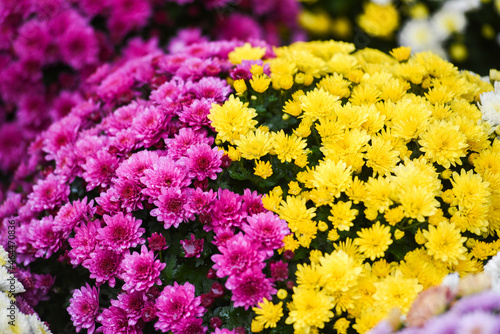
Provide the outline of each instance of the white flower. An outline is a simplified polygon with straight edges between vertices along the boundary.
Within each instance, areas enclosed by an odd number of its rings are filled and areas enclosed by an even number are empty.
[[[443,280],[441,284],[441,286],[447,287],[454,293],[456,293],[458,291],[458,287],[460,279],[459,274],[456,272],[455,272],[447,275]]]
[[[480,94],[480,103],[477,104],[482,113],[482,120],[488,122],[491,126],[493,132],[497,126],[500,125],[500,81],[495,81],[494,85],[495,89],[494,91],[487,92]]]
[[[1,266],[5,266],[8,263],[9,259],[9,255],[7,251],[0,245],[0,264]]]
[[[467,24],[467,20],[464,12],[457,10],[452,10],[448,8],[442,8],[432,16],[431,22],[434,32],[440,40],[444,40],[453,33],[460,33],[464,31]]]
[[[431,51],[444,58],[446,58],[446,53],[441,45],[441,40],[437,38],[437,34],[433,31],[433,27],[428,19],[420,19],[416,20],[411,20],[407,22],[400,32],[399,37],[399,45],[411,47],[413,53],[414,52]]]
[[[492,281],[492,287],[494,291],[500,292],[500,253],[496,253],[498,254],[496,255],[489,260],[484,267],[484,272],[488,274],[490,277]]]
[[[449,0],[444,3],[444,4],[442,8],[444,10],[449,10],[465,12],[480,8],[481,4],[481,0]]]
[[[31,333],[40,334],[52,334],[52,333],[46,325],[41,321],[40,320],[37,315],[33,314],[31,315],[26,316],[26,320],[29,324],[31,328]]]
[[[10,273],[8,271],[5,267],[0,267],[0,291],[9,292],[16,293],[14,294],[25,292],[25,290],[22,284]]]
[[[371,0],[371,2],[381,6],[391,4],[392,2],[392,0]]]

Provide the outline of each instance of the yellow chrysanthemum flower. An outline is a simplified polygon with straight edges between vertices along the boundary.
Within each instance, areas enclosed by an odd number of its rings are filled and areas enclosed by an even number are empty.
[[[459,130],[459,126],[455,126],[445,121],[440,121],[431,124],[425,132],[420,135],[419,143],[421,146],[420,150],[425,153],[426,158],[441,165],[446,168],[450,168],[450,164],[454,166],[457,164],[462,165],[460,158],[465,157],[468,145],[466,136],[461,132]]]
[[[267,328],[275,328],[278,322],[283,315],[283,309],[282,307],[283,303],[274,304],[270,301],[264,298],[262,302],[258,303],[258,307],[253,307],[252,309],[256,314],[255,321],[257,321],[262,327]]]
[[[440,284],[444,277],[450,272],[448,269],[446,264],[439,260],[435,259],[427,253],[425,249],[421,248],[408,252],[405,256],[403,261],[401,261],[398,267],[406,278],[413,278],[417,279],[419,283],[423,285],[424,288]]]
[[[392,170],[396,165],[399,161],[399,151],[393,149],[391,141],[386,141],[380,137],[372,138],[371,144],[368,148],[365,157],[367,161],[366,165],[372,168],[375,174],[385,175],[390,174]]]
[[[230,98],[221,106],[217,104],[212,104],[212,108],[208,117],[211,122],[211,124],[217,132],[217,138],[232,143],[241,136],[254,129],[257,122],[254,118],[257,114],[254,108],[248,108],[248,103],[241,102],[239,98],[230,95]]]
[[[432,192],[428,192],[425,187],[412,186],[405,189],[399,189],[397,196],[406,217],[417,219],[420,222],[424,222],[426,217],[434,215],[441,204],[437,201]]]
[[[467,250],[463,245],[467,238],[461,236],[460,230],[455,227],[455,224],[446,222],[442,222],[436,227],[429,225],[428,230],[424,230],[423,234],[427,241],[425,244],[428,254],[441,261],[452,264],[457,264],[459,260],[464,260]]]
[[[334,114],[336,108],[340,108],[341,104],[338,96],[333,95],[326,91],[322,89],[315,89],[309,92],[305,95],[300,98],[301,106],[305,116],[310,117],[313,121],[319,119],[326,118],[333,114]]]
[[[345,318],[339,318],[335,323],[333,327],[337,332],[339,334],[346,334],[348,329],[350,325],[350,321]]]
[[[369,2],[364,5],[364,13],[358,18],[358,22],[361,28],[371,36],[389,38],[399,25],[399,14],[396,8],[391,4],[381,5],[371,2]]]
[[[282,162],[290,162],[298,157],[303,154],[307,144],[305,140],[294,135],[286,135],[282,129],[278,132],[272,134],[272,141],[274,153],[278,158]]]
[[[241,154],[241,157],[251,160],[258,159],[267,154],[271,151],[272,147],[271,135],[267,132],[262,131],[260,128],[254,131],[250,131],[245,134],[241,135],[239,139],[233,141],[235,145],[236,145]]]
[[[381,225],[378,220],[372,227],[368,228],[362,228],[361,231],[357,232],[358,238],[355,239],[354,243],[359,246],[360,250],[366,257],[371,259],[372,261],[379,257],[383,257],[385,253],[388,248],[393,242],[390,231],[390,227]]]
[[[404,61],[408,59],[411,53],[411,48],[406,46],[400,46],[402,47],[398,47],[391,50],[390,53],[394,58],[400,62]]]
[[[325,283],[324,288],[330,293],[338,291],[346,291],[356,284],[357,279],[362,271],[361,265],[352,257],[343,251],[335,251],[330,254],[326,254],[319,259],[320,267],[318,270],[325,278]]]
[[[330,321],[330,320],[334,315],[331,310],[333,307],[333,298],[327,295],[323,292],[316,289],[306,289],[308,288],[298,286],[293,288],[294,293],[292,297],[292,301],[289,308],[290,310],[288,318],[286,320],[286,324],[292,324],[296,332],[308,332],[312,327],[324,328],[324,324]]]
[[[266,49],[262,47],[254,47],[249,43],[245,43],[242,47],[237,47],[227,55],[232,64],[240,64],[244,60],[259,60],[266,54]]]
[[[273,170],[271,165],[269,161],[262,161],[258,160],[260,161],[256,161],[256,165],[254,168],[254,174],[264,179],[266,179],[272,175],[273,174]]]
[[[307,223],[311,221],[316,216],[315,212],[317,208],[307,208],[306,203],[306,199],[300,196],[287,196],[286,201],[281,201],[278,213],[281,219],[283,219],[287,221],[292,232],[300,231],[302,225]]]
[[[296,272],[297,281],[296,279],[297,284],[302,286],[306,288],[314,289],[320,286],[324,286],[326,281],[325,276],[320,272],[319,267],[314,263],[309,264],[311,265],[305,264],[298,264]]]
[[[405,213],[402,206],[397,206],[397,207],[389,209],[384,213],[384,217],[388,223],[392,226],[394,226],[398,223],[405,217]]]
[[[268,88],[271,82],[271,80],[268,76],[264,74],[259,74],[261,75],[254,75],[250,81],[251,86],[256,92],[261,93],[265,92]]]
[[[358,210],[354,209],[351,209],[352,205],[351,201],[346,202],[340,201],[331,206],[331,214],[328,218],[332,223],[333,227],[341,231],[348,231],[353,225],[353,221],[358,213]]]
[[[331,160],[323,160],[317,165],[315,170],[313,174],[312,184],[317,188],[326,188],[329,194],[333,197],[338,198],[342,192],[346,190],[349,186],[351,182],[351,168],[346,166],[344,162],[340,161],[336,163]]]
[[[389,311],[395,307],[399,307],[404,315],[408,312],[411,305],[418,294],[424,288],[419,284],[417,279],[404,278],[401,271],[397,270],[393,275],[389,275],[380,282],[376,283],[375,284],[377,290],[373,296],[378,306],[382,309]]]

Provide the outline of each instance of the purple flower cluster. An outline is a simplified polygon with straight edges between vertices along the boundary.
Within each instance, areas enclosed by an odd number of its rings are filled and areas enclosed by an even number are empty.
[[[17,261],[29,268],[36,259],[50,259],[86,269],[88,279],[96,281],[73,291],[68,310],[76,330],[86,329],[90,333],[141,333],[148,324],[163,332],[184,333],[205,333],[208,329],[203,317],[215,299],[224,296],[223,282],[231,294],[232,307],[250,308],[277,292],[274,283],[287,277],[287,266],[281,262],[273,262],[270,268],[265,268],[275,250],[283,246],[283,237],[290,233],[286,223],[263,207],[260,195],[247,189],[240,195],[226,189],[219,189],[215,181],[227,163],[227,156],[215,146],[207,118],[211,105],[223,103],[232,91],[224,79],[232,68],[227,58],[228,53],[243,42],[205,42],[185,47],[174,55],[166,55],[154,50],[148,54],[102,66],[92,74],[80,94],[87,97],[74,106],[68,114],[37,136],[29,150],[33,153],[21,162],[5,202],[0,208],[0,240],[3,245],[8,239],[6,219],[15,219],[20,225],[17,231]],[[203,295],[191,282],[168,281],[167,267],[174,256],[181,258],[181,248],[185,258],[210,262],[208,250],[221,252],[212,256],[214,271],[212,289]],[[48,274],[44,283],[28,287],[24,299],[34,305],[48,293],[55,279]],[[174,229],[188,231],[175,245],[167,244],[165,236],[169,237]],[[110,306],[103,308],[100,304],[99,294],[110,289],[118,293],[111,296]],[[219,329],[222,319],[214,317],[210,323]],[[46,289],[35,299],[31,294],[42,286]],[[233,332],[220,328],[219,333]]]
[[[94,79],[104,78],[100,93],[112,100],[115,94],[127,94],[129,86],[137,79],[147,80],[148,73],[139,67],[127,69],[108,77],[106,62],[116,57],[116,50],[126,61],[156,51],[160,40],[170,40],[168,47],[173,54],[195,44],[208,41],[208,36],[219,39],[248,41],[254,39],[261,39],[277,45],[282,43],[284,35],[292,36],[292,40],[303,40],[303,34],[297,23],[299,8],[298,2],[294,0],[210,0],[198,1],[190,0],[166,1],[144,0],[83,0],[79,1],[57,0],[17,0],[2,3],[0,14],[0,171],[11,175],[19,165],[22,156],[30,150],[29,143],[34,141],[38,134],[52,124],[68,115],[77,105],[89,112],[97,107],[91,103],[84,107],[80,104],[88,97],[80,88],[92,73]],[[50,156],[75,136],[75,132],[82,126],[74,119],[66,119],[61,126],[67,130],[64,134],[54,128],[58,134],[46,148]],[[207,123],[203,116],[208,106],[203,101],[195,105],[189,105],[181,121],[196,127],[199,123]],[[144,130],[145,146],[155,139],[153,134],[142,128],[151,121],[159,126],[165,120],[151,119],[159,114],[143,105],[144,112],[137,130]],[[100,162],[107,159],[101,152],[95,161],[90,161],[85,169],[89,178],[96,178],[95,171],[101,167]],[[187,59],[191,66],[183,67],[187,75],[196,67],[203,66],[198,59]],[[125,147],[130,147],[124,132],[118,136]],[[147,36],[146,42],[137,36]]]

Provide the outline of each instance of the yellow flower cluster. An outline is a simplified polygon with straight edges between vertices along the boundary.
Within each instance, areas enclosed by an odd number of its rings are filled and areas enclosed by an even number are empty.
[[[276,118],[271,103],[263,115],[258,116],[252,109],[262,103],[257,89],[247,90],[220,106],[214,105],[210,117],[220,143],[233,159],[253,165],[255,169],[253,177],[270,183],[273,188],[263,199],[264,206],[288,222],[292,234],[286,237],[284,250],[309,249],[310,253],[297,267],[295,274],[297,284],[286,301],[287,315],[278,323],[292,325],[296,333],[312,333],[322,328],[344,333],[350,328],[362,333],[372,328],[396,306],[405,314],[421,289],[440,283],[449,272],[472,273],[482,270],[483,261],[500,250],[500,177],[500,143],[488,124],[481,121],[481,113],[476,104],[481,93],[492,90],[492,85],[469,72],[461,72],[451,64],[432,53],[419,53],[411,56],[408,48],[397,48],[388,55],[373,49],[354,50],[353,44],[327,41],[302,43],[275,49],[276,58],[265,60],[271,68],[269,96],[274,94],[281,117]],[[259,309],[255,328],[275,326],[282,307],[265,303],[262,308],[271,310],[267,319]]]

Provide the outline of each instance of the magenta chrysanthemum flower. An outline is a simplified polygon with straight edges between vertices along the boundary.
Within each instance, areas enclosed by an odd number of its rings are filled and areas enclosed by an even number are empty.
[[[122,162],[116,171],[117,177],[123,179],[129,179],[134,180],[136,184],[142,186],[142,183],[138,180],[144,175],[144,171],[152,166],[158,161],[159,157],[159,153],[155,151],[144,150],[133,154],[126,160]]]
[[[265,213],[261,213],[247,217],[248,224],[243,224],[242,228],[248,237],[259,243],[259,242],[263,245],[265,249],[271,252],[270,256],[272,256],[272,250],[280,248],[284,246],[283,238],[287,235],[291,233],[286,222],[272,212],[267,212]]]
[[[50,126],[50,127],[44,134],[44,145],[43,150],[47,153],[46,160],[54,160],[56,156],[57,151],[64,146],[71,143],[76,139],[79,129],[81,122],[80,118],[70,115],[65,117],[59,121]]]
[[[104,248],[97,247],[90,255],[90,258],[83,261],[82,265],[90,271],[90,278],[96,279],[96,285],[99,286],[107,281],[110,287],[114,287],[116,283],[116,276],[119,272],[121,263],[123,258],[123,254]]]
[[[225,101],[229,95],[231,91],[230,87],[225,80],[219,78],[213,77],[204,77],[198,82],[194,85],[194,91],[197,98],[206,98],[212,102],[219,103]]]
[[[187,150],[192,146],[198,144],[204,143],[210,145],[213,143],[213,138],[207,136],[206,131],[202,130],[196,131],[190,128],[181,128],[178,134],[172,139],[165,139],[165,144],[169,149],[168,156],[172,157],[175,161],[184,156],[186,156]]]
[[[56,167],[53,174],[60,176],[61,180],[70,184],[73,182],[74,178],[80,174],[81,168],[78,162],[78,157],[75,152],[74,144],[68,144],[57,151],[55,158]]]
[[[107,309],[104,309],[97,319],[103,325],[98,329],[104,334],[115,334],[119,333],[128,334],[142,334],[142,328],[137,325],[129,325],[128,312],[116,306],[112,306]]]
[[[133,101],[127,105],[120,107],[115,110],[113,114],[106,118],[103,122],[107,127],[109,133],[114,135],[122,130],[126,129],[131,127],[133,123],[135,117],[144,110],[145,106],[144,104],[140,104],[135,101]]]
[[[264,207],[262,203],[262,196],[257,193],[257,191],[253,191],[253,192],[249,189],[245,189],[243,194],[241,198],[243,200],[242,209],[242,210],[248,214],[248,216],[268,211],[264,208]]]
[[[93,334],[95,331],[95,321],[98,315],[99,309],[99,288],[93,287],[91,288],[87,282],[85,286],[74,290],[72,296],[69,300],[70,304],[67,310],[75,327],[77,332],[80,332],[82,328],[87,330],[87,334]]]
[[[173,79],[164,83],[159,87],[155,90],[151,92],[150,99],[156,103],[160,109],[169,114],[174,113],[179,109],[179,105],[178,101],[179,97],[184,90],[184,82],[178,78]],[[183,62],[186,59],[182,58]]]
[[[206,333],[208,329],[206,326],[203,326],[203,319],[199,318],[187,318],[189,319],[185,319],[181,320],[175,327],[177,328],[172,332],[175,334],[186,334],[184,333],[202,334]]]
[[[273,285],[270,279],[266,277],[258,267],[252,267],[240,275],[230,276],[227,281],[225,287],[232,291],[232,297],[231,299],[234,303],[235,307],[243,306],[245,310],[255,306],[265,298],[271,301],[271,294],[275,294],[276,290]]]
[[[83,173],[83,177],[87,183],[87,191],[91,190],[98,186],[107,187],[110,183],[115,171],[120,163],[120,159],[115,155],[113,155],[104,150],[97,151],[96,157],[89,157],[86,162],[82,167],[84,171]]]
[[[161,286],[161,281],[159,277],[161,271],[165,268],[166,264],[161,262],[159,260],[155,260],[155,256],[153,251],[148,251],[146,246],[144,244],[141,248],[141,253],[135,252],[131,254],[126,254],[122,264],[123,272],[121,276],[125,283],[123,287],[124,290],[129,292],[140,291],[145,291],[147,290],[156,284]]]
[[[155,232],[151,235],[152,236],[148,238],[149,248],[154,251],[160,251],[168,248],[165,237],[157,232]]]
[[[118,132],[112,139],[110,143],[110,149],[114,150],[114,152],[119,152],[125,154],[133,151],[139,146],[138,141],[135,136],[132,129],[128,128],[129,129],[124,129]]]
[[[101,192],[99,197],[94,198],[96,201],[105,212],[111,213],[115,213],[121,210],[121,203],[119,199],[120,198],[116,196],[116,189],[114,189],[114,187],[109,188],[106,192]]]
[[[108,139],[107,137],[93,135],[87,134],[81,134],[79,138],[74,145],[74,152],[77,159],[82,164],[86,162],[90,157],[96,157],[97,152],[107,147]]]
[[[181,240],[180,242],[185,254],[185,257],[195,257],[199,258],[203,249],[204,239],[195,239],[194,235],[192,234],[191,233],[190,239]]]
[[[171,114],[167,114],[159,109],[153,106],[152,106],[145,109],[139,114],[134,118],[134,122],[132,128],[137,138],[142,144],[146,148],[148,148],[155,144],[160,140],[162,132],[165,130],[166,123],[170,120]]]
[[[79,226],[75,227],[75,236],[69,239],[68,241],[72,249],[68,253],[69,258],[71,263],[75,267],[80,264],[85,260],[90,258],[90,255],[94,250],[97,244],[97,240],[96,238],[98,229],[101,227],[101,223],[98,219],[94,221],[89,221],[87,225],[83,224]]]
[[[36,19],[32,19],[23,24],[18,31],[18,35],[13,45],[14,50],[19,58],[24,59],[29,59],[42,61],[51,41],[51,38],[46,21],[41,21]]]
[[[241,196],[227,189],[218,189],[218,200],[216,200],[213,209],[213,219],[212,226],[216,231],[221,228],[230,227],[240,227],[242,220],[246,215],[246,213],[241,211],[242,202],[241,201]]]
[[[224,277],[230,275],[238,275],[249,268],[256,267],[262,269],[265,265],[264,261],[265,257],[265,253],[260,251],[257,243],[243,235],[242,233],[238,233],[219,247],[220,254],[213,255],[211,258],[214,262],[213,269],[217,269],[217,277]]]
[[[107,191],[110,195],[109,199],[111,202],[120,203],[120,207],[128,212],[136,211],[138,208],[143,209],[143,205],[142,202],[145,198],[141,191],[142,191],[141,187],[137,183],[137,181],[130,179],[125,179],[121,178],[116,181],[113,188],[112,187]],[[99,204],[103,205],[97,200]]]
[[[288,279],[288,263],[284,262],[280,260],[276,262],[272,262],[270,265],[271,277],[276,281],[283,281],[287,279]]]
[[[117,307],[121,308],[127,312],[128,320],[128,324],[134,326],[141,317],[141,312],[143,308],[146,304],[147,299],[144,292],[137,291],[130,293],[122,293],[117,296],[118,300],[111,300],[111,305]]]
[[[211,123],[207,117],[210,112],[212,102],[204,98],[203,98],[199,100],[195,100],[189,105],[183,106],[183,109],[179,116],[180,121],[187,124],[196,130],[200,129],[204,126],[207,126]]]
[[[176,282],[174,282],[174,286],[166,286],[156,301],[157,315],[159,319],[155,324],[154,328],[160,330],[163,332],[167,332],[171,330],[176,331],[180,322],[184,319],[201,318],[206,310],[201,305],[201,297],[195,297],[195,287],[187,281],[184,285],[180,285]]]
[[[192,191],[189,198],[190,202],[190,208],[191,212],[195,214],[199,214],[208,213],[212,204],[216,198],[216,194],[211,189],[208,191],[204,191],[200,188],[197,188],[193,191]]]
[[[69,235],[77,225],[87,223],[95,213],[96,209],[93,205],[94,199],[87,203],[87,196],[83,200],[76,200],[71,203],[68,203],[61,207],[56,216],[54,221],[55,227],[53,228],[57,231],[62,231],[65,236]]]
[[[62,237],[62,233],[55,231],[55,224],[52,216],[47,216],[39,220],[33,220],[30,225],[28,235],[28,239],[35,250],[36,250],[35,257],[43,257],[48,258],[61,247],[63,239]]]
[[[151,210],[150,214],[155,217],[160,221],[164,222],[165,230],[173,226],[177,228],[181,222],[194,219],[194,216],[189,209],[188,196],[187,192],[189,188],[162,188],[162,193],[154,203],[158,208]]]
[[[143,193],[153,198],[160,196],[162,188],[174,188],[178,187],[181,188],[189,185],[190,181],[187,176],[185,167],[180,165],[167,157],[161,157],[148,169],[144,170],[144,176],[139,179],[146,187],[143,191]]]
[[[180,160],[185,164],[189,171],[188,176],[194,179],[201,181],[207,178],[214,180],[217,178],[217,173],[222,172],[221,164],[224,151],[217,148],[218,147],[212,148],[206,144],[198,144],[190,147],[187,151],[187,157]]]
[[[50,174],[45,180],[39,180],[37,184],[33,188],[33,192],[28,195],[28,204],[31,210],[35,212],[39,212],[45,210],[49,210],[59,206],[68,201],[68,197],[70,192],[70,187],[62,181],[60,177],[53,174]]]
[[[140,238],[145,231],[145,229],[141,227],[142,220],[134,218],[131,214],[124,215],[122,211],[112,216],[106,215],[102,216],[106,226],[97,231],[98,235],[96,237],[100,242],[103,247],[120,252],[124,251],[141,244],[145,243],[145,239]]]
[[[63,61],[70,65],[76,69],[80,69],[87,65],[96,63],[99,50],[98,42],[93,29],[88,26],[81,26],[78,24],[72,24],[59,39],[59,48]]]

